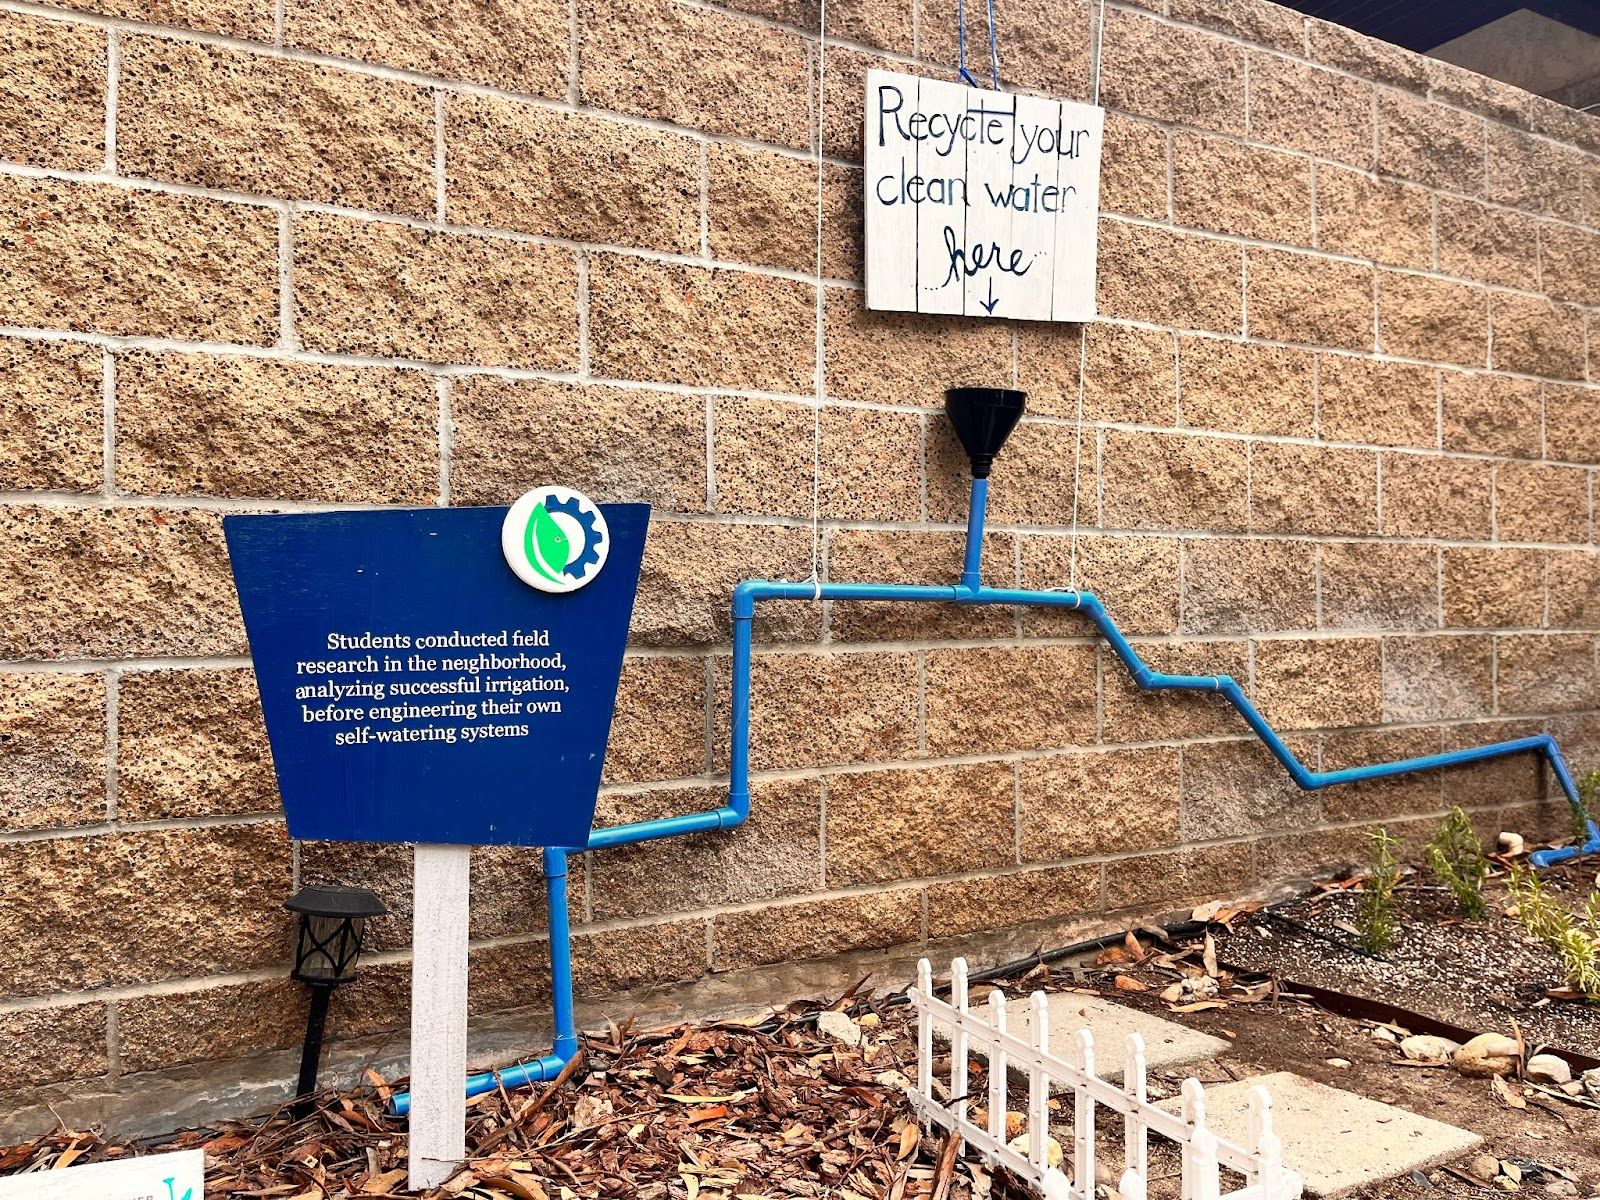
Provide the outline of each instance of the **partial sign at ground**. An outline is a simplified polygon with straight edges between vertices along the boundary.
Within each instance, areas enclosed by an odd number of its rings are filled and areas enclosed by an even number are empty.
[[[0,1178],[0,1200],[203,1200],[204,1155],[196,1150],[136,1158]]]
[[[870,309],[1032,320],[1083,321],[1095,316],[1095,271],[1103,110],[1089,105],[985,90],[892,72],[868,71],[864,157],[867,304]]]

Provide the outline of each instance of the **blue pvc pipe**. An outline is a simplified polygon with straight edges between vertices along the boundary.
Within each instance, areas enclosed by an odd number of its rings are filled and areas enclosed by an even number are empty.
[[[961,585],[965,589],[976,591],[980,586],[982,542],[986,516],[988,478],[974,478],[970,486],[968,525]]]
[[[533,1061],[497,1071],[484,1072],[467,1077],[464,1093],[469,1098],[504,1087],[508,1090],[557,1077],[577,1052],[579,1042],[574,1013],[568,896],[568,853],[564,849],[546,848],[543,852],[548,914],[552,985],[552,1010],[554,1033],[552,1053]],[[391,1098],[391,1110],[397,1116],[408,1115],[411,1105],[411,1093],[402,1091]]]
[[[1580,807],[1578,792],[1554,738],[1544,734],[1455,751],[1329,771],[1312,771],[1298,760],[1232,677],[1169,674],[1153,670],[1142,660],[1094,594],[1079,590],[1052,591],[984,587],[981,582],[981,553],[987,501],[987,479],[972,480],[962,575],[958,585],[929,585],[744,581],[735,586],[732,599],[733,635],[729,803],[720,809],[592,830],[584,849],[596,850],[674,836],[736,828],[750,816],[749,759],[752,634],[756,604],[769,600],[826,600],[948,603],[1066,608],[1084,614],[1143,691],[1210,691],[1226,698],[1300,788],[1308,790],[1466,764],[1528,751],[1542,754],[1572,806]],[[567,891],[567,849],[547,849],[544,853],[550,932],[554,1041],[552,1054],[517,1067],[470,1076],[465,1086],[469,1097],[502,1087],[518,1087],[558,1076],[578,1049],[574,1012]],[[1529,860],[1536,868],[1600,850],[1600,829],[1590,820],[1584,846],[1535,852]],[[391,1101],[396,1114],[409,1112],[410,1094],[401,1092]]]
[[[1552,769],[1564,794],[1575,808],[1582,807],[1577,790],[1554,737],[1544,734],[1448,752],[1330,771],[1313,771],[1300,762],[1232,677],[1167,674],[1150,669],[1116,625],[1097,596],[1085,591],[1046,591],[983,587],[979,571],[988,482],[973,480],[961,583],[953,587],[883,584],[803,584],[744,581],[735,589],[733,612],[735,625],[730,766],[730,805],[741,799],[747,812],[748,798],[751,628],[756,604],[764,600],[820,599],[1013,605],[1060,607],[1078,611],[1088,618],[1142,690],[1208,691],[1218,693],[1230,703],[1299,787],[1308,790],[1466,764],[1526,752],[1540,753]],[[1600,831],[1591,820],[1584,846],[1536,852],[1530,859],[1539,868],[1584,853],[1600,851]]]

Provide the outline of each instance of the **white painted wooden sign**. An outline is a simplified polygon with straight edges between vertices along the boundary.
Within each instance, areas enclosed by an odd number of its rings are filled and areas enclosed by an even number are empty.
[[[0,1200],[204,1200],[204,1155],[197,1150],[134,1158],[0,1178]]]
[[[1032,320],[1082,321],[1094,318],[1099,179],[1104,110],[1090,105],[993,91],[873,69],[867,75],[864,163],[867,305],[870,309]]]

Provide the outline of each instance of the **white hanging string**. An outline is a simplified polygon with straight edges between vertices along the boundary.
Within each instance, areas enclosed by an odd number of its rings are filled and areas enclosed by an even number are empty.
[[[813,410],[812,449],[812,478],[811,581],[814,601],[821,601],[820,560],[820,413],[826,392],[823,269],[824,245],[824,144],[826,109],[825,76],[826,0],[819,0],[816,157],[815,330],[815,404]]]
[[[1105,24],[1105,0],[1099,0],[1098,15],[1094,40],[1093,63],[1093,95],[1092,102],[1095,106],[1099,106],[1102,52]]]
[[[1069,588],[1076,592],[1078,586],[1077,563],[1080,475],[1086,370],[1086,338],[1087,322],[1080,325],[1080,349],[1077,400],[1070,543],[1069,558]]]
[[[1081,471],[1081,458],[1086,382],[1087,323],[1080,324],[1080,349],[1076,411],[1072,506],[1069,548],[1069,588],[1074,591],[1078,589],[1077,555],[1079,524],[1079,498]],[[1099,0],[1097,20],[1092,39],[1092,104],[1099,106],[1102,54],[1105,23],[1105,0]]]

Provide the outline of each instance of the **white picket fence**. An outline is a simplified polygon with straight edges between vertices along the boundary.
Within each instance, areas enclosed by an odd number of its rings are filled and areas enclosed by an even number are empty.
[[[1251,1089],[1246,1147],[1218,1138],[1206,1125],[1204,1087],[1192,1077],[1183,1083],[1181,1114],[1173,1115],[1148,1102],[1143,1040],[1135,1032],[1126,1039],[1122,1087],[1096,1076],[1094,1039],[1089,1028],[1077,1032],[1070,1062],[1050,1053],[1047,994],[1035,991],[1031,998],[1031,1042],[1007,1031],[1007,1000],[997,989],[989,994],[986,1016],[970,1010],[966,960],[958,958],[952,962],[950,1003],[934,997],[930,963],[924,958],[910,996],[918,1014],[918,1076],[911,1100],[923,1120],[955,1133],[992,1164],[1005,1167],[1050,1200],[1095,1200],[1095,1121],[1097,1105],[1122,1115],[1124,1125],[1124,1151],[1118,1191],[1124,1200],[1150,1200],[1149,1139],[1153,1135],[1176,1144],[1181,1154],[1180,1200],[1294,1200],[1301,1195],[1301,1179],[1282,1164],[1281,1145],[1273,1129],[1270,1094],[1262,1086]],[[1069,1174],[1046,1163],[1051,1090],[1070,1093],[1072,1139]],[[1026,1154],[1009,1149],[1006,1136],[1008,1066],[1027,1072]],[[987,1126],[969,1121],[968,1060],[976,1045],[988,1062]],[[935,1097],[933,1074],[933,1037],[937,1026],[949,1040],[951,1064],[947,1103]],[[1224,1167],[1242,1176],[1245,1185],[1224,1193],[1220,1175]]]

